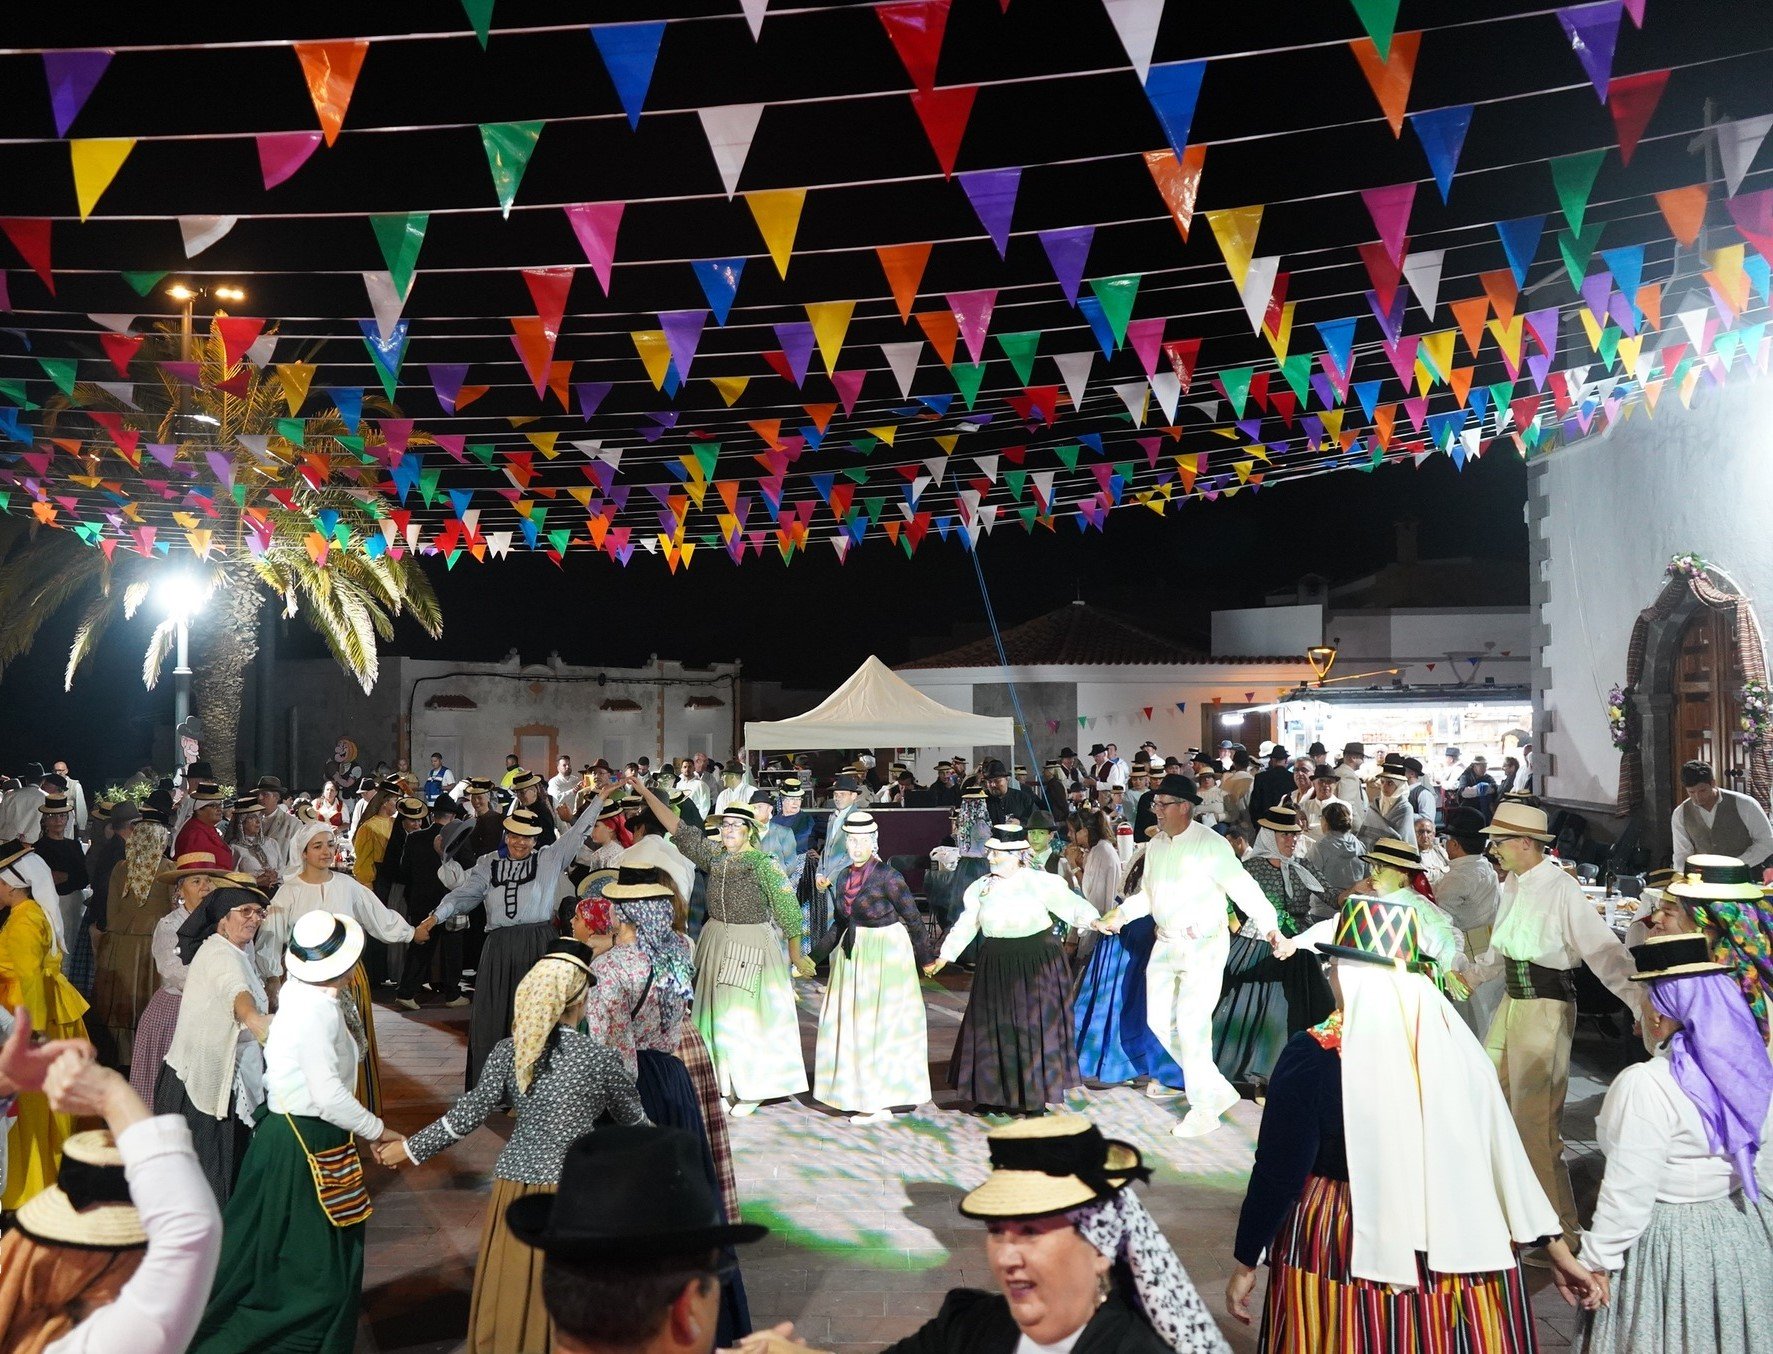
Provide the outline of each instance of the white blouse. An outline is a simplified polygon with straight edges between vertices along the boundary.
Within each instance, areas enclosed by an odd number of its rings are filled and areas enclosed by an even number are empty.
[[[151,941],[151,953],[160,976],[162,987],[179,995],[184,991],[188,969],[178,953],[177,932],[189,914],[182,906],[176,906],[156,924]]]
[[[1055,917],[1081,930],[1099,918],[1097,912],[1055,875],[1023,867],[1004,878],[988,874],[965,889],[962,912],[939,950],[944,962],[954,962],[979,933],[991,938],[1020,938],[1049,930]]]
[[[285,984],[265,1048],[265,1081],[269,1112],[317,1117],[368,1140],[378,1139],[383,1131],[383,1122],[357,1101],[353,1093],[359,1051],[339,1007],[339,991],[291,979]]]
[[[283,955],[297,919],[313,911],[325,911],[352,916],[369,935],[388,943],[409,942],[413,936],[413,925],[384,905],[373,892],[348,875],[336,873],[323,884],[308,884],[297,875],[286,878],[275,894],[255,945],[259,971],[267,977],[283,976]]]
[[[1081,884],[1081,892],[1099,915],[1105,915],[1115,904],[1122,867],[1118,851],[1113,841],[1105,839],[1094,844],[1086,855]]]
[[[250,994],[261,1013],[269,1008],[264,988],[257,976],[250,950],[241,950],[217,933],[204,940],[190,966],[173,1038],[164,1062],[180,1079],[193,1105],[217,1120],[229,1117],[228,1101],[235,1086],[236,1061],[242,1037],[252,1038],[234,1012],[235,999],[242,991]]]

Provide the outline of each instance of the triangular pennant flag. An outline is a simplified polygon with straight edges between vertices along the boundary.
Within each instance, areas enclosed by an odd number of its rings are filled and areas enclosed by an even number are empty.
[[[625,203],[617,202],[568,204],[564,209],[587,260],[598,279],[605,296],[609,295],[614,249]]]
[[[1400,0],[1352,0],[1352,4],[1376,51],[1380,60],[1387,60],[1394,32]]]
[[[23,259],[40,278],[51,295],[56,294],[51,265],[51,231],[53,223],[50,218],[0,218],[0,228]]]
[[[1259,205],[1205,213],[1234,282],[1242,291],[1254,250],[1264,207]]]
[[[1571,230],[1580,233],[1583,227],[1587,203],[1606,152],[1603,147],[1549,160],[1549,166],[1560,205]]]
[[[921,279],[932,250],[932,244],[927,242],[888,246],[878,246],[876,252],[903,320],[908,323]]]
[[[1403,262],[1402,272],[1418,302],[1431,321],[1434,317],[1445,254],[1445,250],[1433,250],[1409,255]]]
[[[508,217],[518,188],[532,156],[545,122],[541,120],[479,124],[479,130],[502,215]]]
[[[1504,249],[1509,265],[1518,286],[1525,287],[1527,280],[1527,273],[1537,252],[1545,222],[1545,216],[1534,216],[1496,222],[1495,227]]]
[[[1559,231],[1558,240],[1560,250],[1572,288],[1580,290],[1587,264],[1597,245],[1606,223],[1599,221],[1588,224],[1581,232]]]
[[[1081,226],[1039,232],[1038,236],[1056,277],[1068,301],[1075,305],[1083,273],[1095,230],[1094,226]]]
[[[590,31],[632,129],[638,126],[666,24],[659,21],[592,26]]]
[[[290,415],[296,415],[305,401],[316,370],[315,365],[307,362],[278,364],[275,369]]]
[[[977,86],[968,85],[915,90],[910,98],[945,177],[951,177],[961,141],[964,135],[977,92]]]
[[[130,334],[108,333],[99,336],[101,345],[121,377],[127,378],[129,365],[143,341],[143,336]]]
[[[107,68],[114,52],[104,49],[45,51],[42,56],[56,130],[57,137],[64,137]]]
[[[697,261],[692,264],[692,268],[709,303],[709,307],[718,324],[724,325],[730,312],[743,271],[745,258],[738,258]]]
[[[495,0],[462,0],[463,7],[483,51],[487,48]]]
[[[324,42],[295,42],[294,48],[303,68],[305,78],[327,145],[334,144],[339,134],[353,90],[369,47],[367,38]]]
[[[1485,320],[1489,315],[1490,303],[1488,296],[1479,296],[1450,302],[1450,307],[1471,356],[1476,357],[1481,344]],[[1512,277],[1504,271],[1503,276],[1512,281]]]
[[[1133,68],[1142,82],[1146,81],[1164,6],[1164,0],[1104,0],[1104,6]]]
[[[1670,71],[1666,69],[1617,77],[1611,83],[1606,103],[1614,121],[1622,164],[1628,165],[1639,141],[1654,113],[1668,81]]]
[[[908,2],[876,6],[875,11],[916,89],[927,90],[934,86],[938,62],[951,0],[908,0]]]
[[[733,198],[764,107],[761,102],[700,108],[698,113],[728,199]]]
[[[525,268],[522,273],[538,315],[547,331],[557,336],[561,329],[574,271],[572,266]]]
[[[1566,7],[1556,12],[1572,49],[1603,103],[1608,99],[1608,87],[1622,9],[1621,0],[1599,0],[1599,2]],[[1573,223],[1576,229],[1580,229],[1579,223]]]
[[[124,271],[120,275],[137,295],[145,298],[169,273],[162,271],[146,270],[148,271]]]
[[[373,215],[369,218],[398,297],[404,302],[410,292],[414,271],[428,225],[429,213],[402,213]]]
[[[780,276],[785,278],[806,194],[805,188],[747,192],[745,199]]]
[[[804,383],[816,341],[811,324],[804,322],[776,323],[774,331],[786,359],[790,378],[797,387]]]
[[[990,319],[996,302],[997,290],[993,288],[957,293],[948,293],[946,298],[973,362],[983,362],[983,348]]]
[[[1185,152],[1207,62],[1202,60],[1163,63],[1151,67],[1145,83],[1146,94],[1174,152],[1179,156]]]
[[[258,338],[266,322],[261,318],[237,317],[219,315],[212,321],[223,348],[223,368],[225,373],[232,372],[246,352]]]
[[[262,133],[255,137],[264,186],[268,190],[286,181],[298,171],[322,141],[322,134],[317,132]]]
[[[1041,334],[1038,330],[1009,334],[999,334],[996,338],[1022,385],[1027,386],[1031,381],[1036,350]]]
[[[1160,194],[1177,225],[1184,242],[1188,239],[1204,165],[1206,146],[1201,143],[1186,148],[1179,157],[1175,151],[1167,149],[1146,152],[1144,158]]]
[[[1005,168],[960,174],[960,183],[969,201],[996,247],[1001,259],[1006,253],[1013,212],[1022,171],[1020,167]]]
[[[1467,104],[1410,114],[1409,120],[1427,158],[1444,203],[1448,201],[1451,185],[1474,110],[1473,105]]]
[[[1417,185],[1413,182],[1372,189],[1363,190],[1362,195],[1389,258],[1395,263],[1402,263],[1409,218]]]
[[[509,318],[513,331],[513,343],[539,399],[547,389],[549,370],[557,336],[539,317],[526,316]]]
[[[193,258],[207,249],[229,233],[239,219],[234,216],[203,215],[199,216],[180,216],[178,220],[186,257]]]
[[[950,310],[916,312],[916,317],[927,338],[946,367],[952,367],[959,330],[958,321]]]
[[[1728,196],[1735,195],[1767,135],[1773,128],[1773,115],[1762,115],[1718,124],[1714,128],[1721,167],[1724,175]]]
[[[105,138],[101,139],[75,139],[68,142],[80,219],[86,220],[136,145],[134,138]]]
[[[1708,185],[1702,183],[1686,187],[1656,192],[1654,196],[1674,238],[1685,247],[1694,247],[1703,226],[1709,192]]]
[[[380,338],[385,342],[390,338],[403,313],[405,301],[401,296],[391,275],[386,272],[364,272],[363,277]]]
[[[659,313],[661,330],[665,335],[672,362],[679,377],[685,380],[689,378],[690,370],[707,318],[708,311],[697,309]]]
[[[805,310],[828,375],[835,373],[836,365],[855,305],[854,301],[806,303]]]
[[[1373,42],[1367,38],[1352,40],[1349,45],[1395,136],[1400,136],[1422,34],[1417,31],[1394,35],[1388,55],[1382,56]]]
[[[924,341],[917,339],[879,345],[882,352],[899,385],[902,397],[909,398],[911,387],[917,368]]]
[[[1358,321],[1357,316],[1331,321],[1319,322],[1315,327],[1327,353],[1337,368],[1346,378],[1351,372],[1353,337]]]

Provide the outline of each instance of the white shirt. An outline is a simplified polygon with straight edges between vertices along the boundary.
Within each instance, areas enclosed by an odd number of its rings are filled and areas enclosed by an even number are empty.
[[[74,831],[84,834],[89,820],[89,807],[82,784],[71,776],[65,778],[68,786],[68,796],[74,806]]]
[[[581,786],[581,779],[579,775],[569,772],[556,775],[549,780],[546,787],[549,797],[557,807],[561,804]]]
[[[63,930],[61,911],[56,902],[59,896],[49,864],[33,850],[16,860],[10,867],[29,883],[32,898],[39,902],[49,921],[57,948],[65,960],[70,952]]]
[[[219,1121],[229,1116],[229,1100],[235,1085],[235,1069],[242,1036],[251,1037],[235,1014],[235,1002],[240,993],[248,993],[261,1013],[269,1008],[264,989],[255,972],[251,950],[239,948],[217,933],[204,940],[190,964],[173,1039],[165,1056],[165,1064],[179,1077],[193,1106]]]
[[[1617,1271],[1623,1266],[1627,1252],[1646,1229],[1655,1202],[1679,1204],[1724,1198],[1742,1186],[1728,1157],[1713,1155],[1699,1111],[1674,1079],[1668,1057],[1661,1055],[1621,1070],[1607,1092],[1597,1120],[1597,1137],[1606,1157],[1606,1168],[1590,1227],[1582,1234],[1581,1259],[1591,1269]]]
[[[1128,764],[1122,760],[1117,758],[1107,764],[1104,774],[1099,778],[1099,782],[1109,787],[1119,787],[1124,789],[1128,782],[1130,773]]]
[[[1501,975],[1506,959],[1525,960],[1555,969],[1571,970],[1586,962],[1598,978],[1635,1014],[1641,1011],[1642,987],[1628,979],[1636,970],[1629,953],[1573,879],[1548,855],[1524,874],[1511,876],[1503,886],[1489,951],[1473,965],[1479,982]]]
[[[1173,837],[1161,831],[1148,843],[1141,889],[1126,899],[1118,910],[1123,921],[1150,915],[1155,921],[1160,941],[1211,939],[1226,928],[1225,898],[1229,897],[1255,924],[1258,935],[1266,936],[1280,929],[1276,911],[1252,876],[1245,869],[1225,838],[1194,821],[1182,834]]]
[[[16,839],[34,844],[40,834],[40,807],[48,800],[46,795],[38,786],[30,785],[21,787],[6,795],[0,803],[0,841]]]
[[[1446,871],[1435,885],[1436,901],[1462,931],[1470,932],[1493,925],[1500,904],[1501,888],[1495,869],[1487,857],[1467,855],[1450,860]]]
[[[339,1009],[340,994],[335,989],[312,985],[293,978],[284,984],[265,1050],[265,1079],[269,1112],[322,1118],[335,1126],[371,1141],[383,1133],[383,1122],[357,1101],[353,1095],[359,1051]]]
[[[715,798],[713,806],[713,813],[717,814],[722,812],[728,807],[735,804],[748,807],[754,788],[746,777],[742,777],[738,785],[731,788],[723,788]]]
[[[1105,839],[1094,844],[1086,855],[1080,890],[1098,914],[1105,915],[1114,906],[1122,870],[1119,853],[1113,840]]]
[[[388,943],[409,942],[413,936],[413,925],[381,903],[375,894],[350,876],[336,872],[323,885],[308,884],[295,874],[286,878],[273,897],[266,918],[254,943],[259,971],[267,977],[282,976],[284,953],[297,920],[310,912],[321,910],[353,916],[369,935]]]
[[[1438,883],[1450,870],[1450,861],[1446,853],[1439,845],[1435,844],[1420,852],[1422,866],[1430,884],[1436,886],[1438,902]]]
[[[303,824],[286,805],[280,804],[275,810],[264,813],[261,820],[261,836],[276,843],[282,848],[287,862],[290,840]]]
[[[189,914],[182,906],[176,906],[157,922],[151,938],[151,952],[164,989],[182,995],[189,970],[179,955],[177,945],[177,931]]]
[[[263,826],[258,837],[238,837],[231,846],[235,870],[255,875],[268,869],[281,875],[290,867],[284,845],[265,834]]]
[[[704,818],[708,816],[712,802],[705,782],[701,778],[693,776],[681,777],[677,780],[677,791],[695,805]]]
[[[682,898],[687,902],[692,892],[695,880],[695,865],[665,836],[649,833],[636,840],[632,846],[623,849],[618,860],[618,866],[658,868],[669,876]]]
[[[148,1240],[145,1256],[112,1303],[98,1309],[66,1335],[46,1346],[44,1354],[111,1354],[126,1349],[132,1354],[179,1354],[187,1348],[202,1317],[219,1260],[222,1232],[220,1213],[195,1156],[189,1126],[176,1114],[140,1120],[116,1135],[115,1144],[123,1160],[129,1191]]]
[[[1057,876],[1023,866],[1006,877],[987,875],[968,886],[963,897],[963,910],[940,949],[940,958],[953,963],[979,933],[991,938],[1020,938],[1050,930],[1055,917],[1081,930],[1098,919],[1096,910],[1076,894]]]
[[[1691,808],[1709,828],[1714,824],[1717,811],[1725,796],[1736,801],[1734,806],[1750,836],[1750,842],[1740,858],[1751,865],[1757,865],[1773,856],[1773,824],[1757,801],[1746,795],[1720,789],[1718,802],[1709,812],[1692,801]],[[1684,815],[1691,801],[1684,799],[1675,808],[1672,818],[1673,856],[1674,867],[1677,872],[1683,871],[1687,857],[1694,853],[1692,843],[1685,830]]]

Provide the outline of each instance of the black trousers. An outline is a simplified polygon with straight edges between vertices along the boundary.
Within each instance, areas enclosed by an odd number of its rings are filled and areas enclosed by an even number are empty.
[[[421,983],[432,980],[434,968],[437,976],[434,981],[435,990],[447,1000],[459,995],[463,973],[464,940],[467,930],[451,930],[441,922],[434,929],[430,940],[423,944],[409,943],[397,995],[404,999],[416,999]]]

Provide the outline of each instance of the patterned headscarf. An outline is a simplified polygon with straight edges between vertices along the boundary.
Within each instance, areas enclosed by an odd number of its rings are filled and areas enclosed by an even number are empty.
[[[1711,939],[1712,960],[1731,967],[1735,979],[1749,1005],[1764,1041],[1768,1037],[1773,1011],[1773,911],[1765,900],[1683,899],[1694,918]]]
[[[676,1028],[688,1007],[694,983],[693,951],[688,939],[673,929],[673,903],[667,898],[619,900],[615,904],[616,915],[636,928],[638,946],[653,964],[655,988],[660,991],[666,1006],[665,1019],[668,1027]]]
[[[167,828],[157,823],[140,820],[131,834],[125,850],[125,891],[134,898],[145,900],[156,881],[156,877],[164,865],[164,857],[170,834]]]
[[[1160,1338],[1174,1351],[1220,1351],[1227,1348],[1214,1320],[1174,1250],[1143,1205],[1130,1189],[1123,1188],[1109,1197],[1066,1212],[1066,1217],[1093,1248],[1112,1262],[1125,1265],[1132,1276],[1135,1302]]]
[[[564,1011],[585,993],[590,981],[583,968],[563,959],[544,957],[533,966],[520,982],[515,992],[513,1030],[515,1074],[520,1091],[527,1093],[533,1084],[542,1058]]]

